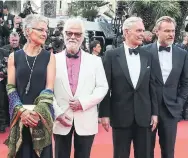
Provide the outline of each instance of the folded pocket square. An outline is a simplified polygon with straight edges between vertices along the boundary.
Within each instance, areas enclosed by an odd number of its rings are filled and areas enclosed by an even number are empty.
[[[147,66],[147,68],[150,68],[150,66]]]

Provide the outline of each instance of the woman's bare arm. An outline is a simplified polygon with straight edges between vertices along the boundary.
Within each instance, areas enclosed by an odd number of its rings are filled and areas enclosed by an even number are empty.
[[[46,89],[51,89],[53,92],[55,79],[56,73],[56,66],[55,55],[52,53],[51,52],[50,60],[47,67],[47,76],[46,85]]]
[[[14,53],[12,53],[9,55],[8,62],[8,68],[7,72],[8,76],[8,84],[12,84],[15,85],[15,70],[14,57]]]

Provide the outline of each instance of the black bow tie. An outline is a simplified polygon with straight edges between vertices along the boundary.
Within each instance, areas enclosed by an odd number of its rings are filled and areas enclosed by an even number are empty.
[[[78,54],[79,53],[73,54],[68,53],[65,55],[69,58],[73,58],[77,59],[79,57]]]
[[[159,46],[159,53],[161,51],[165,51],[170,52],[171,47],[170,49],[170,47]]]
[[[138,48],[134,49],[129,48],[129,54],[132,55],[134,53],[136,56],[139,52]]]

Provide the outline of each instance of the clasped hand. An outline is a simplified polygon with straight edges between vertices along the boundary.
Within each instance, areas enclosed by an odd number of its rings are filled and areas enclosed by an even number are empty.
[[[81,110],[83,110],[79,100],[70,100],[69,103],[70,107],[73,111],[74,112]]]
[[[39,115],[34,111],[29,110],[25,110],[21,115],[21,121],[27,128],[28,126],[32,128],[37,126],[40,119]]]
[[[59,117],[58,116],[56,120],[60,122],[63,126],[68,127],[72,126],[72,119],[65,113],[61,114]]]
[[[66,113],[66,112],[62,114],[56,119],[56,120],[60,122],[60,123],[66,127],[68,127],[72,126],[72,120]],[[74,112],[81,110],[83,110],[81,105],[79,101],[80,100],[69,100],[69,105],[71,110]]]

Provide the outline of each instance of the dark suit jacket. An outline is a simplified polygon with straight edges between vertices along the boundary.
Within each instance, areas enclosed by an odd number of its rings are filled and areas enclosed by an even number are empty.
[[[8,51],[1,48],[0,49],[0,72],[4,72],[2,70],[3,68],[7,68],[7,62],[6,58],[10,57],[9,56],[9,52]],[[6,74],[2,75],[0,75],[0,78],[6,78]]]
[[[187,51],[188,51],[188,46],[183,44],[184,43],[177,43],[176,46],[177,46]]]
[[[141,67],[140,76],[136,88],[134,89],[129,73],[127,62],[124,49],[124,46],[111,50],[109,50],[106,54],[104,58],[104,67],[109,86],[109,90],[107,95],[101,103],[99,109],[99,117],[110,117],[111,125],[113,127],[128,127],[133,124],[134,119],[138,125],[144,127],[149,127],[151,119],[151,115],[158,115],[158,109],[157,100],[155,92],[154,80],[152,73],[152,54],[140,48],[139,53],[140,53]]]
[[[9,57],[9,51],[6,50],[2,48],[0,48],[0,60],[5,60],[3,59]]]
[[[20,44],[20,46],[16,48],[12,48],[10,45],[10,44],[3,46],[2,48],[8,51],[10,55],[13,51],[14,52],[23,48],[23,45]]]
[[[12,24],[11,23],[11,28],[9,29],[13,29],[14,25],[14,18],[15,16],[9,13],[8,12],[7,19],[5,22],[6,25],[8,25],[8,21],[11,20]],[[4,19],[4,14],[3,16],[3,21]]]
[[[172,69],[169,76],[167,80],[164,85],[164,83],[162,77],[161,66],[160,68],[158,53],[157,42],[144,46],[144,50],[145,49],[152,53],[154,57],[154,65],[155,83],[157,92],[158,104],[161,104],[163,99],[167,108],[172,115],[173,116],[179,118],[182,112],[183,105],[184,105],[188,95],[188,55],[186,51],[174,45],[172,45]]]

